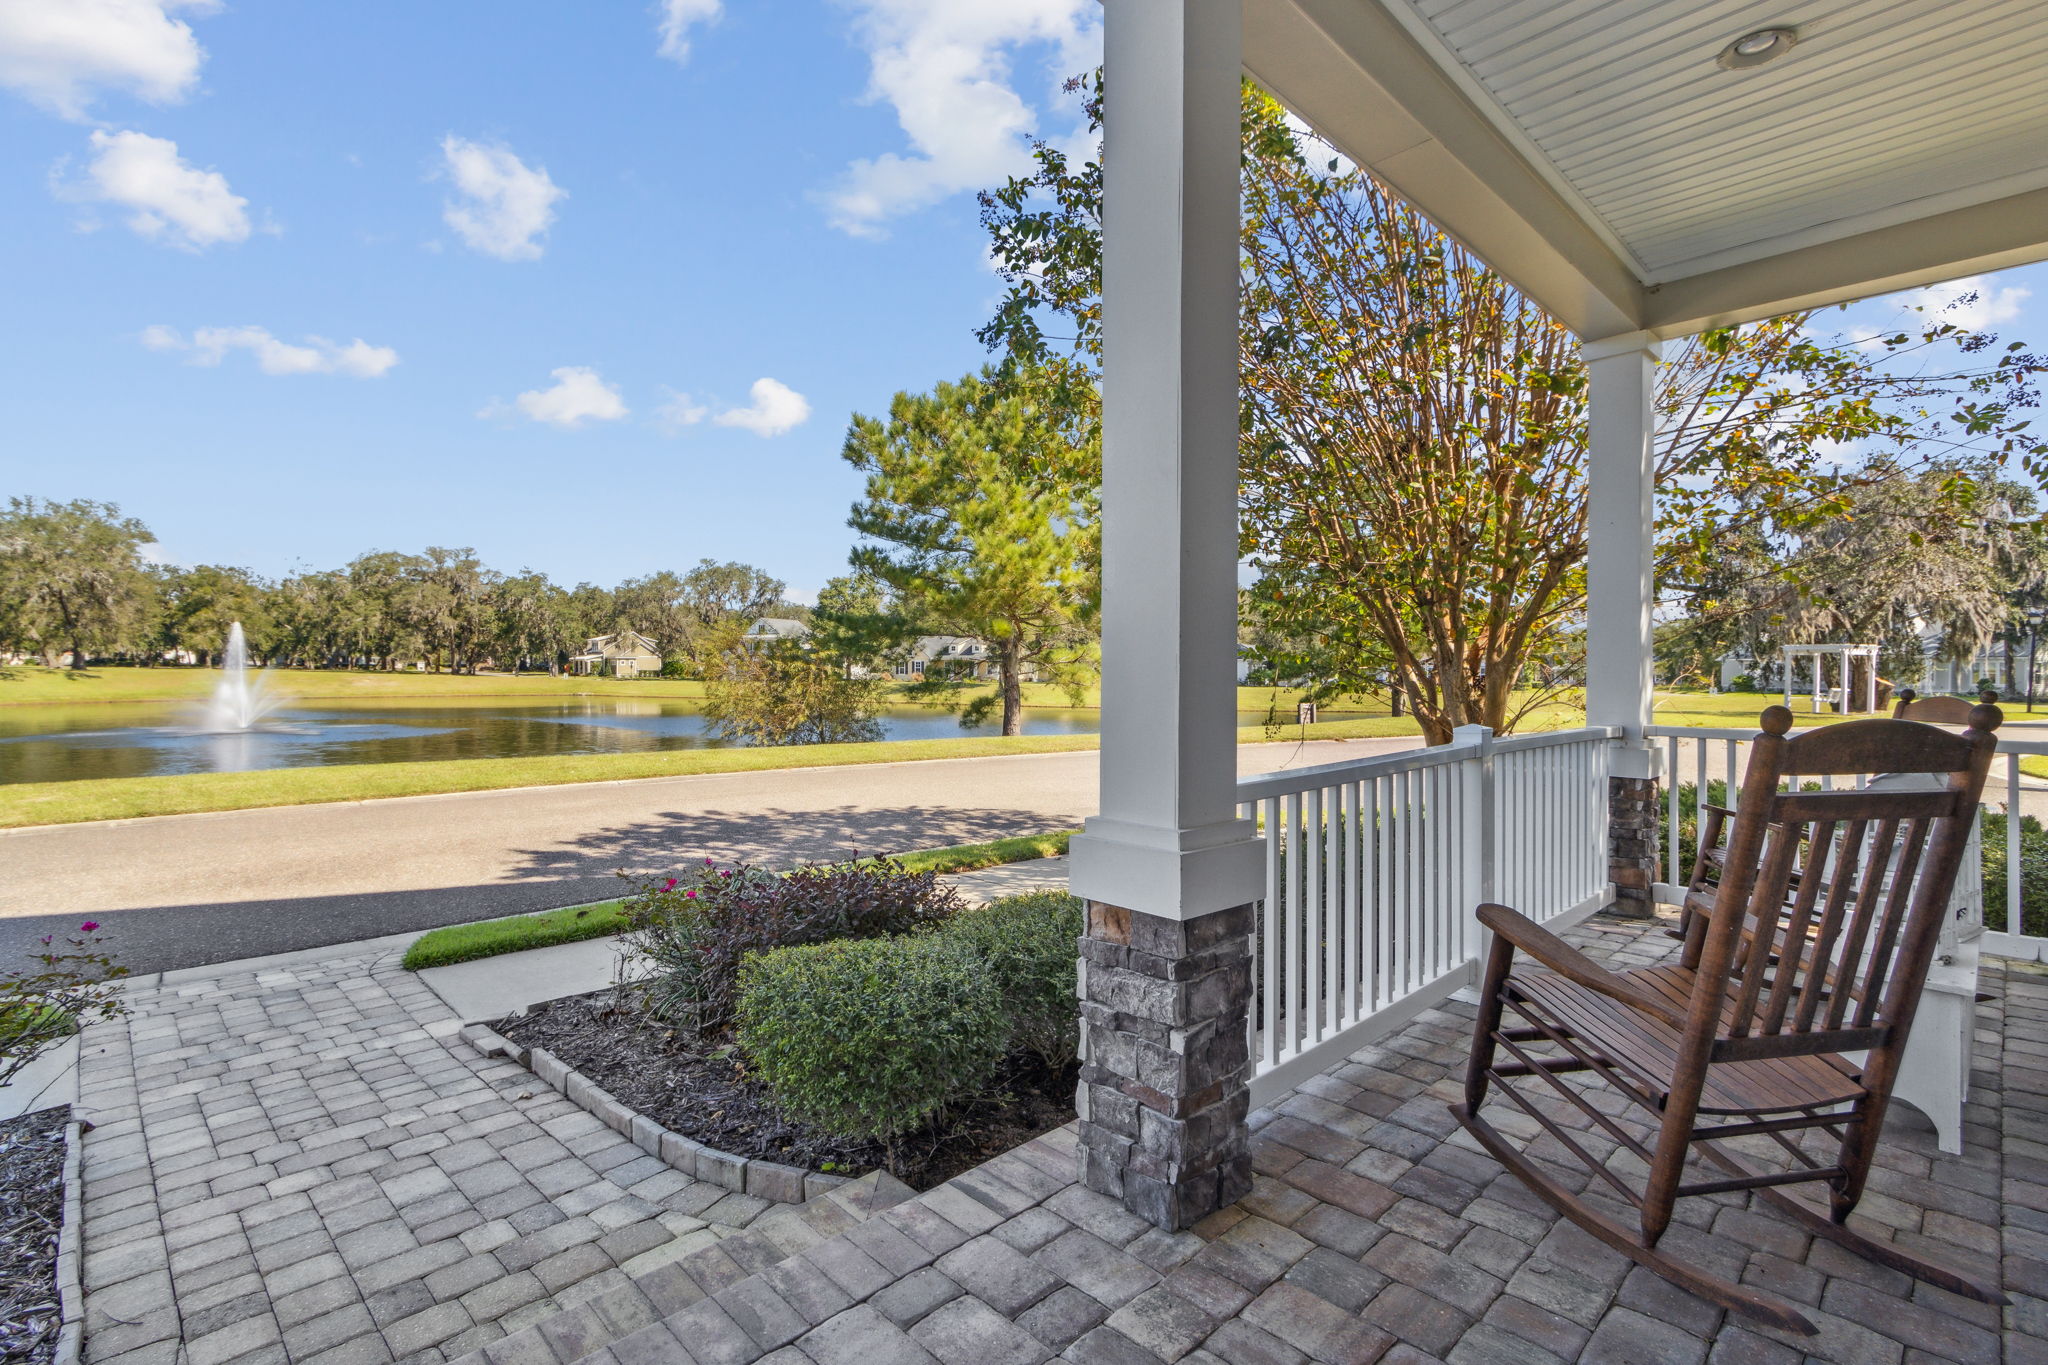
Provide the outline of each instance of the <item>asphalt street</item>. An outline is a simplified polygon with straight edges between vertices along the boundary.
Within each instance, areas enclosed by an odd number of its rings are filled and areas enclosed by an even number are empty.
[[[1074,826],[1095,809],[1098,754],[1083,752],[681,777],[252,810],[0,831],[0,963],[21,964],[40,937],[93,918],[107,927],[123,962],[138,973],[225,961],[609,898],[642,879],[706,857],[784,867],[803,861],[931,847]],[[1240,746],[1240,770],[1247,775],[1417,747],[1416,738]]]

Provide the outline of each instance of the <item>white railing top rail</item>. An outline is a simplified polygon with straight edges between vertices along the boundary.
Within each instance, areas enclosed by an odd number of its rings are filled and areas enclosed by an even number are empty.
[[[1651,725],[1645,732],[1650,738],[1667,738],[1754,741],[1759,732],[1752,728],[1718,728]],[[1998,737],[1998,752],[2028,756],[2048,755],[2048,735],[2041,738],[2021,738],[2001,733]],[[1822,727],[1795,727],[1794,733]]]
[[[1570,729],[1538,732],[1494,739],[1493,750],[1495,755],[1605,739],[1610,740],[1624,738],[1624,728],[1609,726],[1584,726]]]
[[[1284,770],[1239,780],[1236,791],[1237,801],[1244,803],[1319,789],[1341,783],[1430,768],[1461,761],[1477,753],[1479,746],[1467,740],[1455,739],[1449,744],[1302,768]],[[1584,727],[1576,729],[1532,734],[1493,741],[1494,754],[1618,738],[1624,733],[1617,727]]]

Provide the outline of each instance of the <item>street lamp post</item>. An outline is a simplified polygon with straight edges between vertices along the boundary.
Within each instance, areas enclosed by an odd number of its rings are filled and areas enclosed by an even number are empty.
[[[2029,628],[2028,671],[2026,689],[2026,711],[2032,713],[2034,705],[2035,668],[2039,633],[2044,621],[2048,621],[2048,609],[2038,606],[2027,609],[2023,616]]]

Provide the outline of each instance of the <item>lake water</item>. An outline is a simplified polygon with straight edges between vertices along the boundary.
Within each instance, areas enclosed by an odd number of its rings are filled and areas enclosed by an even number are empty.
[[[269,729],[245,734],[203,734],[192,731],[196,708],[189,703],[0,707],[0,784],[328,765],[503,757],[644,752],[733,746],[711,735],[699,702],[626,698],[567,698],[538,703],[418,704],[315,702],[281,706],[268,719]],[[964,730],[955,716],[928,707],[891,707],[879,715],[885,740],[900,740],[1000,733],[999,725]],[[1099,729],[1096,711],[1026,708],[1023,721],[1026,734],[1086,734]]]

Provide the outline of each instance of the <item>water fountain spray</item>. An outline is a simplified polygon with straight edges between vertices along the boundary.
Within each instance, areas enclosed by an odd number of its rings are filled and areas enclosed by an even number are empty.
[[[205,708],[204,729],[209,732],[222,733],[254,730],[274,705],[260,673],[252,680],[249,673],[247,644],[242,624],[238,620],[231,625],[223,652],[222,676]]]

